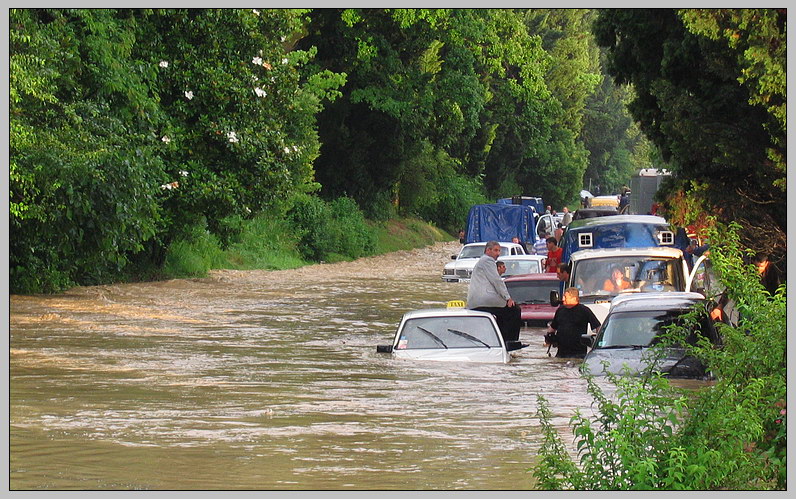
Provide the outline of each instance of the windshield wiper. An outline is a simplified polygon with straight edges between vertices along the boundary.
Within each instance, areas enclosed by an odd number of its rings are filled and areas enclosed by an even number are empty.
[[[522,305],[523,304],[543,304],[548,303],[548,300],[534,299],[530,299],[519,303]]]
[[[421,326],[416,326],[417,328],[418,329],[424,332],[430,336],[431,336],[434,341],[443,347],[443,348],[448,349],[447,345],[443,342],[440,338],[430,331],[426,329]]]
[[[467,333],[460,331],[448,328],[447,330],[453,333],[463,337],[482,344],[486,347],[491,349],[491,346],[486,343],[483,341]]]
[[[609,349],[628,348],[639,349],[648,347],[648,345],[610,345],[608,346],[602,346],[598,348],[603,349]]]

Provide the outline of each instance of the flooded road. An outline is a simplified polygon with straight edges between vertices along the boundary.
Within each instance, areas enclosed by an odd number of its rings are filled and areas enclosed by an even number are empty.
[[[520,340],[530,344],[505,365],[403,362],[376,352],[376,344],[389,344],[402,314],[411,309],[444,306],[445,301],[466,298],[467,285],[441,282],[441,269],[461,245],[453,242],[344,263],[315,265],[288,271],[213,271],[209,278],[77,288],[56,296],[12,296],[10,300],[9,468],[11,489],[307,489],[492,490],[533,488],[532,468],[540,441],[536,394],[546,395],[565,442],[572,442],[566,425],[575,408],[589,409],[591,402],[574,364],[547,356],[542,329],[523,328]]]

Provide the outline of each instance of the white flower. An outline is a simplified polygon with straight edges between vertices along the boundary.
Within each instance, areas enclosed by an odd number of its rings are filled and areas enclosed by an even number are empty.
[[[170,183],[161,185],[160,188],[163,190],[170,190],[175,189],[179,187],[179,182],[175,181]]]
[[[284,151],[286,154],[290,153],[290,149],[289,147],[285,147],[284,150]]]
[[[234,131],[232,131],[227,133],[227,137],[229,141],[229,142],[234,143],[240,142]]]
[[[298,151],[298,147],[295,145],[293,146],[293,150],[296,152]]]
[[[287,64],[289,62],[287,58],[283,58],[282,60],[282,64]]]
[[[250,208],[249,208],[245,206],[244,205],[244,209],[247,214],[250,214],[251,212]]]
[[[187,177],[189,173],[186,171],[182,170],[177,173],[183,177]]]
[[[267,94],[264,90],[258,87],[257,86],[254,90],[255,94],[259,97],[265,97]]]
[[[252,9],[252,11],[255,15],[259,16],[260,15],[260,11],[256,9]]]
[[[168,61],[162,60],[159,62],[159,66],[162,68],[167,68],[169,65]]]
[[[161,139],[163,142],[167,144],[171,142],[171,139],[167,136],[164,135]]]
[[[252,63],[256,65],[262,65],[263,63],[263,59],[260,57],[255,56],[252,60]]]
[[[283,36],[280,38],[281,42],[285,42],[286,38],[287,37]]]
[[[186,98],[190,100],[194,97],[194,93],[191,91],[186,91],[184,95],[185,95]]]

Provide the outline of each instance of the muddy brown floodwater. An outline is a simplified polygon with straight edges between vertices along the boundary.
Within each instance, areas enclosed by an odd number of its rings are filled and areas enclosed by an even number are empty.
[[[55,296],[10,296],[9,467],[11,489],[109,489],[424,490],[449,489],[492,490],[533,488],[532,468],[541,439],[537,416],[537,393],[546,396],[566,442],[572,442],[567,423],[575,408],[588,409],[592,402],[574,364],[546,356],[541,329],[523,328],[520,339],[532,345],[517,352],[507,365],[490,365],[401,361],[376,352],[376,344],[389,344],[402,314],[407,310],[443,306],[447,300],[466,298],[467,285],[441,282],[441,268],[460,247],[452,242],[345,263],[315,265],[288,271],[213,271],[208,278],[76,288]]]

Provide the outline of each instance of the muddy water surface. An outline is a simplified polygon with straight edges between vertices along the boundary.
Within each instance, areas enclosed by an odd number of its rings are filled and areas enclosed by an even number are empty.
[[[441,243],[434,246],[346,263],[316,265],[289,271],[213,271],[209,278],[78,288],[57,296],[12,296],[10,302],[9,484],[11,489],[335,489],[465,489],[488,490],[533,488],[532,467],[540,441],[536,394],[547,396],[557,425],[564,429],[574,409],[592,404],[574,364],[548,357],[542,342],[543,329],[523,328],[520,339],[533,345],[518,352],[508,365],[401,362],[376,351],[376,345],[389,343],[402,314],[407,310],[442,306],[448,300],[466,298],[466,285],[441,282],[441,268],[459,248],[459,243]]]

